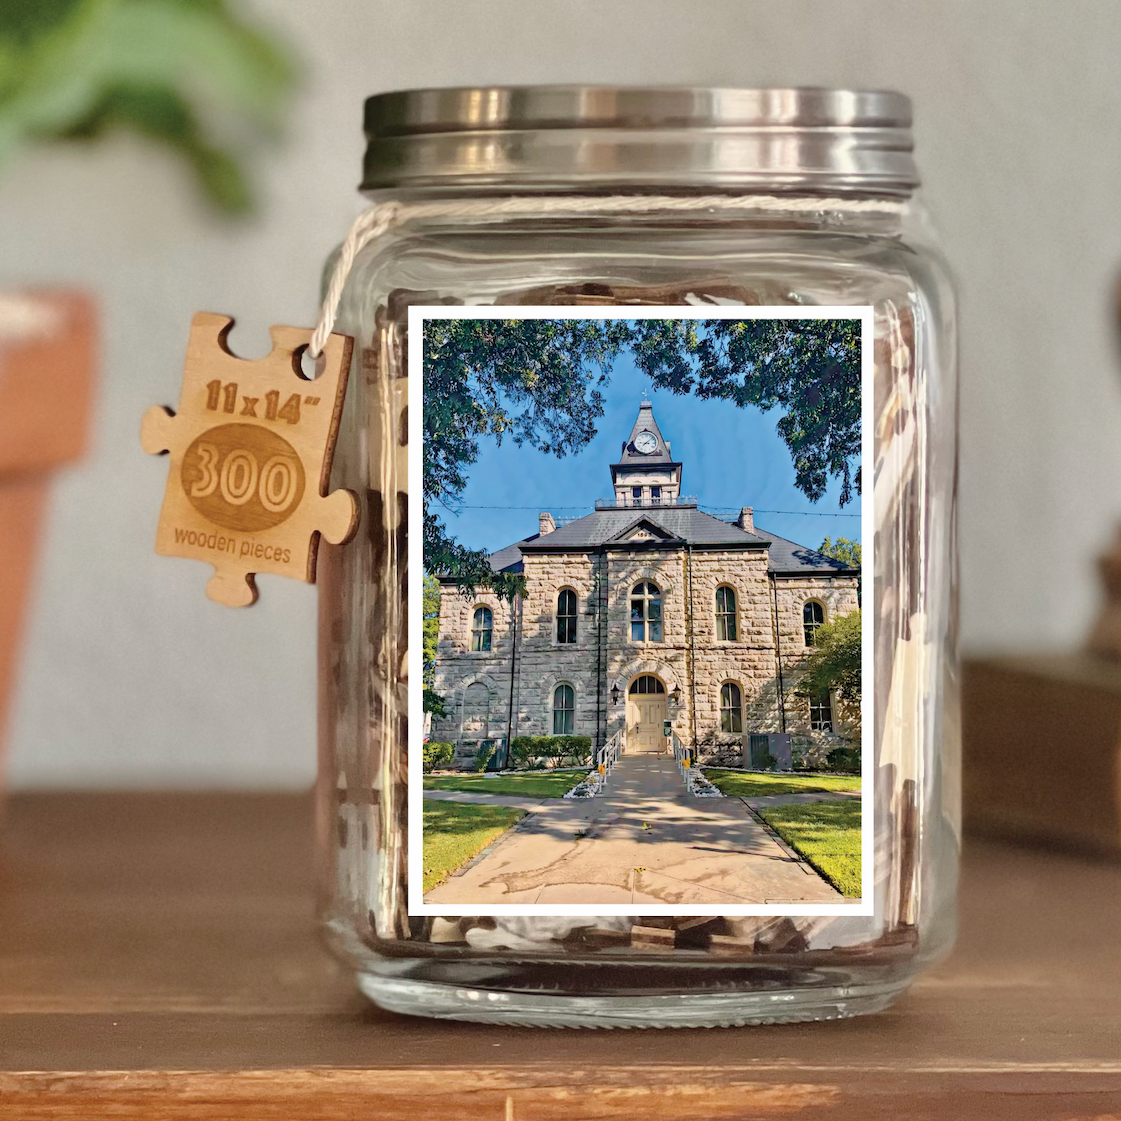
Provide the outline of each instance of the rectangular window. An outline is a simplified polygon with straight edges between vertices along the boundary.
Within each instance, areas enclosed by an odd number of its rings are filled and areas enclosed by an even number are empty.
[[[661,486],[651,486],[651,499],[653,504],[660,505],[661,503]]]
[[[556,709],[554,712],[554,722],[553,733],[556,735],[571,735],[574,731],[574,713],[572,709]]]
[[[632,498],[636,503],[640,503],[642,498],[642,487],[632,487]]]
[[[810,726],[812,731],[827,732],[833,732],[833,720],[830,697],[827,693],[810,696]]]

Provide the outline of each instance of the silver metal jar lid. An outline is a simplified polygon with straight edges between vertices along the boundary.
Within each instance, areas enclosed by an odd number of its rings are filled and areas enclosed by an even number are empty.
[[[919,182],[913,154],[910,99],[897,92],[802,88],[753,89],[654,87],[530,86],[396,91],[372,96],[365,102],[366,149],[362,190],[420,187],[554,189],[750,188],[771,191],[845,192],[896,195],[909,193]]]

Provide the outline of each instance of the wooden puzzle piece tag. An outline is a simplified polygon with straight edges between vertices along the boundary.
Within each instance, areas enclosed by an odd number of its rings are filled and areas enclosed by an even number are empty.
[[[157,405],[144,414],[140,440],[146,453],[170,455],[169,473],[157,532],[156,553],[210,562],[216,571],[206,587],[209,598],[229,606],[248,606],[257,600],[255,573],[274,573],[314,583],[318,537],[338,545],[352,537],[358,521],[356,496],[345,490],[327,491],[354,340],[331,333],[317,364],[318,376],[310,381],[300,373],[300,361],[312,331],[279,325],[270,328],[273,350],[256,362],[237,358],[227,349],[226,338],[235,321],[224,315],[200,312],[192,320],[178,412]]]

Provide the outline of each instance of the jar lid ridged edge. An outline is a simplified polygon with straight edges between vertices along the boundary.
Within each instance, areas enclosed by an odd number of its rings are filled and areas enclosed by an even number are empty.
[[[410,187],[566,189],[595,186],[750,188],[906,194],[918,184],[911,133],[911,104],[906,95],[892,91],[805,87],[755,89],[676,87],[526,86],[403,90],[374,95],[365,102],[366,149],[363,190]]]

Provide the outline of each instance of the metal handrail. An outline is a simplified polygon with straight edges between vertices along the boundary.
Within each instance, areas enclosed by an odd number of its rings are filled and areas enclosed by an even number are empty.
[[[595,499],[595,507],[596,511],[615,509],[651,509],[681,507],[696,508],[698,504],[698,496],[680,496],[673,498],[668,497],[657,499],[641,499],[625,498],[621,500],[617,498]]]
[[[689,772],[691,765],[691,751],[683,745],[676,732],[671,732],[671,739],[674,758],[682,780],[688,784]]]
[[[622,740],[621,731],[617,731],[599,751],[599,757],[597,767],[602,777],[606,778],[621,756]]]

